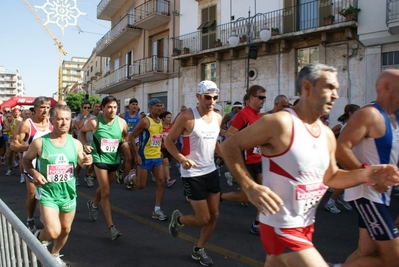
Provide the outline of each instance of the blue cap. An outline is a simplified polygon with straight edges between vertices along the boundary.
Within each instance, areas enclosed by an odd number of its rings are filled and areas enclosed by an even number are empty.
[[[155,98],[151,99],[148,103],[148,106],[149,108],[153,106],[153,105],[162,104],[163,104],[161,100],[157,98]]]

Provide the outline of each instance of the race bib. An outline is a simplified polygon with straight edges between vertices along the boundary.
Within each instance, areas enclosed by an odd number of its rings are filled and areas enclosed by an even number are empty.
[[[152,135],[151,139],[150,146],[155,147],[161,146],[162,140],[162,134],[156,134]]]
[[[62,164],[64,165],[58,164],[51,164],[47,165],[47,178],[48,182],[52,182],[57,183],[66,182],[72,179],[73,177],[73,165],[71,164]]]
[[[101,139],[101,145],[100,147],[102,152],[106,153],[110,153],[117,152],[119,144],[119,140],[117,139]]]
[[[261,150],[260,147],[254,147],[253,150],[253,154],[261,154]]]
[[[320,182],[317,183],[297,185],[295,188],[296,198],[296,200],[300,200],[305,201],[304,205],[303,206],[303,212],[307,212],[316,205],[317,205],[319,201],[320,201],[327,189],[327,186]]]

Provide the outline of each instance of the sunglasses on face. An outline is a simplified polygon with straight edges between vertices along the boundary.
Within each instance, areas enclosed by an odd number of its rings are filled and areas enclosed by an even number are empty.
[[[4,113],[11,113],[13,111],[9,110],[5,110]]]
[[[90,107],[83,107],[83,109],[90,109]]]
[[[211,97],[213,96],[207,95],[201,95],[205,98],[203,99],[210,100],[212,99],[216,101],[218,99],[218,95]]]
[[[259,99],[260,100],[265,100],[266,98],[266,96],[256,95],[252,96],[255,97]]]

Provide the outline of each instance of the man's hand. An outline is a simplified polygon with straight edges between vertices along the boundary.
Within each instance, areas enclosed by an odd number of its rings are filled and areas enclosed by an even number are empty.
[[[40,186],[46,184],[48,182],[40,173],[39,176],[35,177],[33,177],[33,184],[36,186]]]
[[[390,164],[385,164],[381,165],[372,165],[365,169],[367,173],[368,179],[367,183],[371,185],[375,185],[377,184],[380,186],[386,186],[386,187],[399,185],[399,171],[397,166]],[[381,188],[376,191],[384,190]]]
[[[84,153],[88,154],[92,154],[91,153],[93,149],[93,147],[89,145],[87,145],[87,144],[83,146],[83,149]]]
[[[247,190],[245,192],[249,200],[257,209],[257,210],[265,215],[270,214],[274,214],[279,211],[280,207],[278,207],[284,204],[280,197],[267,187],[265,186],[254,183],[253,187],[251,187]]]
[[[193,167],[197,167],[196,163],[193,161],[189,159],[185,159],[187,160],[183,160],[181,163],[182,168],[185,169],[189,169]]]
[[[90,166],[92,164],[93,160],[92,155],[90,154],[83,153],[83,157],[82,162],[84,166]]]

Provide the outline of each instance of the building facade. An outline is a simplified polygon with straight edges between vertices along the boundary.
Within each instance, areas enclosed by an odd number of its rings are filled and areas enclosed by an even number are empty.
[[[4,66],[0,66],[0,99],[1,101],[5,101],[12,97],[17,96],[24,96],[25,94],[25,87],[21,76],[18,72],[18,70],[14,71],[10,71],[5,68]]]
[[[62,84],[63,94],[64,96],[68,94],[69,93],[76,93],[83,92],[82,85],[83,74],[82,71],[83,67],[87,61],[88,59],[89,58],[81,57],[72,57],[70,61],[64,60],[62,63]]]
[[[188,0],[182,1],[144,0],[102,0],[98,6],[97,18],[112,21],[112,28],[96,45],[97,56],[109,57],[109,69],[92,87],[97,94],[111,94],[121,100],[121,107],[132,97],[136,97],[146,112],[146,101],[153,97],[160,97],[166,104],[169,111],[176,115],[181,105],[196,107],[195,88],[199,81],[206,79],[215,81],[221,89],[219,104],[227,112],[232,102],[241,100],[249,86],[259,84],[267,88],[267,99],[263,112],[272,109],[274,97],[284,93],[293,103],[299,96],[294,84],[297,74],[303,66],[312,62],[323,63],[337,67],[340,86],[338,92],[340,96],[329,116],[332,124],[343,112],[344,106],[349,103],[364,105],[375,100],[375,80],[382,69],[397,68],[399,64],[399,0],[376,1],[370,0],[286,0],[264,1],[220,0]],[[263,28],[268,28],[271,36],[267,42],[263,42],[260,35]],[[233,47],[229,42],[234,35],[240,38],[238,44]]]

